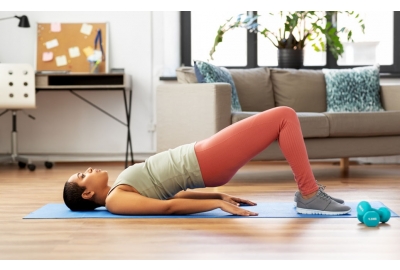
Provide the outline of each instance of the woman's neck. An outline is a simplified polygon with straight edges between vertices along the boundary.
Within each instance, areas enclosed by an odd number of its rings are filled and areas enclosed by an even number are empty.
[[[110,186],[107,186],[99,192],[94,196],[94,202],[100,205],[105,206],[105,202],[109,191],[111,188]]]

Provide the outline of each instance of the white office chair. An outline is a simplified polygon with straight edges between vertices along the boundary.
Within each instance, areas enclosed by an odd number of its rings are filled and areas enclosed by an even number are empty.
[[[17,135],[17,110],[37,108],[36,107],[35,72],[32,66],[28,64],[18,64],[0,63],[0,109],[5,109],[0,115],[1,116],[11,110],[12,116],[11,150],[11,154],[1,158],[0,161],[7,162],[18,162],[19,168],[24,168],[27,166],[30,171],[34,171],[36,167],[28,157],[23,157],[18,154]],[[46,168],[51,168],[53,164],[46,161],[45,164]],[[32,119],[36,119],[33,116],[29,115]]]

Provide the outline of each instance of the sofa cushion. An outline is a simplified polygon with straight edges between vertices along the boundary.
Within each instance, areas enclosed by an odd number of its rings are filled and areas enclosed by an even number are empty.
[[[324,69],[322,70],[325,76],[327,97],[327,112],[355,112],[378,111],[383,111],[380,96],[380,89],[379,66],[375,65],[376,66],[360,67],[349,69]]]
[[[329,137],[329,122],[327,118],[323,113],[303,112],[298,112],[297,115],[299,119],[304,138]]]
[[[229,69],[230,72],[235,83],[241,106],[242,111],[263,111],[274,107],[275,105],[272,83],[270,77],[270,72],[268,68],[252,68],[250,69]]]
[[[241,107],[237,93],[235,84],[233,79],[230,73],[227,69],[223,67],[219,67],[209,63],[201,61],[195,61],[195,66],[194,66],[196,78],[199,83],[214,83],[223,82],[231,84],[231,111],[242,111]]]
[[[180,67],[176,69],[177,79],[178,83],[198,83],[193,67]]]
[[[352,137],[373,136],[377,136],[400,135],[400,111],[385,111],[383,112],[362,112],[356,113],[352,112],[344,113],[323,113],[328,117],[330,127],[329,136],[332,137]]]
[[[329,123],[327,117],[322,113],[297,113],[300,123],[304,139],[305,138],[314,138],[329,137]],[[232,114],[232,124],[256,114],[260,112],[236,112]]]
[[[271,77],[273,86],[275,102],[276,106],[288,106],[292,108],[297,112],[326,112],[326,92],[324,75],[321,70],[304,70],[271,68]]]

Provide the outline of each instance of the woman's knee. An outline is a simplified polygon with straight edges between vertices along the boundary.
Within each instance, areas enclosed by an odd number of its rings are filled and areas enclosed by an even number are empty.
[[[287,118],[285,119],[297,118],[297,116],[296,112],[293,108],[286,106],[278,106],[280,107],[275,107],[275,108],[279,113],[282,117]]]

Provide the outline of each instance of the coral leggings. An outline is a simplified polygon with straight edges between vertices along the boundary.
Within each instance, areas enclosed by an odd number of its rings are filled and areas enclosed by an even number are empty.
[[[255,156],[269,146],[274,140],[278,140],[280,148],[291,168],[300,191],[303,195],[307,195],[318,190],[318,186],[315,180],[309,161],[299,121],[295,111],[289,107],[281,106],[254,115],[229,126],[210,137],[195,144],[195,151],[203,178],[206,187],[214,187],[226,184],[235,174],[238,170]]]

